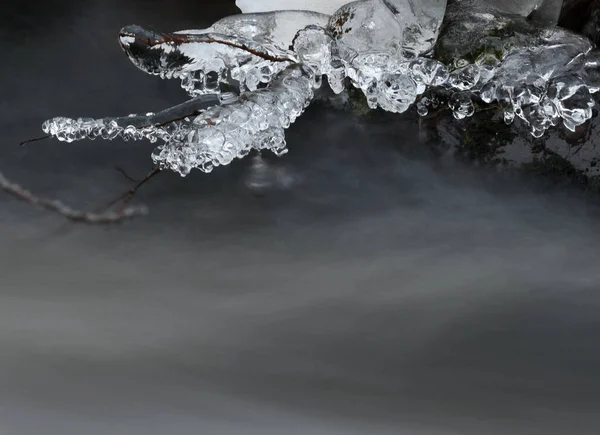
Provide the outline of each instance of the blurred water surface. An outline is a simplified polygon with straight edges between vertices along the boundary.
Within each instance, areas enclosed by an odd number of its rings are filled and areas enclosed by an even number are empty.
[[[0,194],[0,435],[300,434],[597,434],[600,426],[600,321],[599,214],[594,199],[574,190],[536,185],[529,181],[460,164],[447,157],[434,156],[418,144],[418,125],[404,117],[391,124],[316,107],[309,110],[288,132],[290,153],[280,159],[268,159],[265,172],[255,172],[251,158],[207,175],[196,173],[185,179],[167,173],[156,178],[135,199],[152,207],[148,218],[109,228],[76,226]],[[236,10],[233,5],[215,1],[93,1],[14,3],[3,12],[0,117],[3,129],[0,164],[4,173],[41,194],[60,198],[83,208],[95,207],[127,188],[128,183],[113,167],[119,165],[137,177],[149,170],[152,144],[92,141],[70,144],[46,141],[19,148],[18,141],[38,135],[41,122],[50,116],[104,116],[158,110],[186,98],[177,85],[144,75],[129,63],[118,46],[115,35],[124,24],[135,23],[166,30],[203,27]]]

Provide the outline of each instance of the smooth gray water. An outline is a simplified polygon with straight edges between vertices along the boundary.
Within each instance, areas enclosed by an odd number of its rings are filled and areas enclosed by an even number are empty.
[[[274,163],[268,175],[275,181],[265,192],[249,188],[251,161],[184,179],[169,174],[158,177],[135,199],[151,206],[151,216],[125,225],[107,228],[75,226],[0,194],[0,435],[10,435],[365,434],[596,434],[600,425],[600,322],[599,213],[590,198],[573,191],[536,187],[525,181],[429,156],[417,142],[418,131],[411,121],[361,122],[348,114],[314,108],[289,130],[290,153]],[[19,149],[18,141],[39,134],[40,121],[51,116],[103,116],[155,110],[185,99],[177,85],[144,75],[129,64],[115,40],[122,24],[137,23],[168,30],[204,26],[235,9],[218,2],[125,2],[99,1],[13,6],[2,17],[1,120],[3,133],[0,164],[6,174],[39,192],[86,208],[100,204],[129,186],[113,166],[118,165],[139,176],[149,169],[152,145],[100,141],[71,144],[40,142]]]

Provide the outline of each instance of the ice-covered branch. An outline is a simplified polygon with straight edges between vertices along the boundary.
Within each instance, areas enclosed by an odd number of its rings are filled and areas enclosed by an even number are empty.
[[[600,90],[600,54],[587,39],[558,27],[540,28],[525,20],[471,0],[461,0],[448,7],[443,30],[436,46],[436,57],[454,68],[446,85],[449,90],[460,92],[450,100],[450,108],[472,106],[468,100],[479,98],[485,103],[494,103],[504,107],[504,116],[507,124],[517,117],[528,126],[533,136],[540,137],[549,128],[561,122],[565,127],[571,131],[591,118],[595,102],[591,94]],[[465,110],[454,112],[457,118],[464,118]]]
[[[261,83],[267,83],[278,73],[297,60],[292,52],[267,39],[255,39],[237,35],[229,35],[217,33],[159,33],[148,30],[136,25],[131,25],[122,29],[119,38],[122,48],[134,64],[144,72],[166,78],[181,78],[183,88],[192,96],[207,94],[220,94],[220,83],[229,83],[254,90]]]
[[[45,121],[42,126],[44,132],[62,141],[71,142],[83,139],[95,139],[99,137],[106,139],[112,139],[120,137],[126,140],[136,140],[147,139],[153,143],[159,139],[167,141],[172,133],[179,128],[181,124],[187,122],[209,107],[220,104],[219,99],[214,95],[199,96],[180,104],[164,110],[155,114],[150,112],[145,115],[131,115],[123,117],[109,117],[100,119],[84,118],[75,119],[63,117],[58,117]]]
[[[284,131],[303,111],[313,98],[313,91],[325,76],[334,93],[342,93],[349,84],[364,92],[368,107],[402,114],[417,102],[417,112],[423,115],[443,102],[459,120],[472,116],[480,106],[491,103],[502,109],[507,124],[519,117],[536,138],[560,122],[571,131],[591,118],[595,102],[591,95],[600,89],[600,54],[587,39],[556,27],[541,28],[520,16],[522,8],[509,2],[498,9],[486,1],[456,0],[446,8],[446,0],[360,0],[342,5],[329,16],[318,12],[286,11],[236,15],[222,19],[206,29],[161,34],[134,25],[123,28],[119,36],[120,44],[132,62],[143,71],[165,78],[180,78],[183,87],[193,98],[186,102],[158,113],[117,118],[91,119],[55,118],[44,123],[43,130],[50,135],[67,142],[85,138],[162,140],[152,157],[158,167],[175,171],[185,177],[194,167],[206,172],[244,156],[252,149],[267,149],[279,154],[286,152]],[[543,16],[555,14],[555,2],[548,0],[539,5],[528,0],[522,11],[539,11]]]
[[[243,94],[239,99],[231,103],[212,107],[201,114],[171,137],[166,144],[159,146],[152,156],[155,163],[161,167],[175,171],[185,177],[194,167],[208,173],[216,166],[229,164],[232,160],[247,155],[252,148],[261,150],[265,149],[281,155],[286,152],[284,129],[288,128],[310,103],[314,95],[315,78],[312,71],[300,65],[294,65],[281,72],[266,88]]]

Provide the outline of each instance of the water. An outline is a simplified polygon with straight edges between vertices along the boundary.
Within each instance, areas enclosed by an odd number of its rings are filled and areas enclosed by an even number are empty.
[[[599,423],[599,332],[598,211],[593,200],[574,190],[542,186],[511,176],[459,164],[448,156],[431,155],[418,141],[417,121],[406,118],[359,119],[342,112],[311,108],[287,131],[288,155],[265,161],[272,169],[258,186],[252,157],[206,175],[195,171],[183,180],[176,174],[159,175],[136,199],[150,206],[150,216],[126,225],[107,228],[74,226],[2,195],[0,211],[0,432],[12,435],[213,434],[596,434]],[[141,142],[39,142],[20,149],[17,142],[39,134],[40,122],[54,114],[100,116],[157,111],[183,100],[179,86],[140,73],[123,55],[117,41],[118,29],[135,22],[163,29],[206,27],[230,11],[221,4],[180,3],[178,8],[166,9],[163,2],[87,1],[52,9],[14,6],[3,14],[2,127],[1,167],[6,174],[36,191],[85,208],[101,204],[129,185],[112,166],[119,165],[136,177],[150,169],[152,144]]]

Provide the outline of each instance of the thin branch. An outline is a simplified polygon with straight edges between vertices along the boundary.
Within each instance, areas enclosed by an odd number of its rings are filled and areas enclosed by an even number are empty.
[[[10,181],[0,171],[0,188],[16,198],[29,204],[38,206],[61,215],[71,221],[89,224],[110,224],[119,222],[143,215],[147,214],[147,208],[140,206],[123,208],[117,211],[107,211],[99,213],[79,211],[72,208],[57,200],[52,200],[36,196],[28,190],[17,184]]]
[[[24,146],[28,143],[39,141],[51,138],[51,135],[47,135],[39,137],[36,138],[32,138],[21,142],[20,145],[20,146]]]
[[[151,125],[144,126],[142,127],[138,127],[138,129],[152,126],[157,127],[162,127],[174,122],[184,120],[191,117],[196,117],[202,112],[198,110],[194,110],[194,111],[188,114],[185,114],[181,116],[159,123]]]
[[[142,115],[101,118],[105,123],[116,122],[120,128],[125,128],[131,126],[139,130],[149,127],[163,127],[173,122],[187,119],[198,115],[208,108],[222,103],[217,96],[212,94],[198,96],[172,107],[168,108],[150,116],[146,115]],[[39,141],[53,137],[53,135],[45,135],[45,136],[29,139],[21,142],[21,146],[31,142]]]
[[[132,182],[137,182],[140,180],[137,180],[132,177],[122,168],[118,166],[115,166],[115,170],[119,172],[121,174],[128,180]]]
[[[111,208],[117,204],[122,203],[118,210],[121,212],[125,209],[126,204],[130,201],[141,187],[149,181],[156,175],[161,172],[161,168],[155,167],[143,178],[135,183],[130,189],[107,204],[104,208],[105,210]]]
[[[236,37],[210,33],[198,34],[191,34],[163,33],[153,41],[141,38],[137,35],[124,32],[121,36],[133,36],[140,42],[150,47],[166,43],[182,44],[185,43],[211,43],[220,44],[246,51],[260,58],[274,62],[298,62],[289,52],[282,55],[275,53],[270,53],[261,45],[252,40],[241,37]]]

